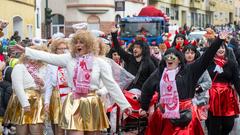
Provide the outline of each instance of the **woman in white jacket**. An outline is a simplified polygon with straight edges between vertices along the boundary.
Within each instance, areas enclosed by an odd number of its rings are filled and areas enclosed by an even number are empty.
[[[59,126],[61,110],[62,110],[62,105],[64,101],[67,96],[71,91],[71,89],[68,85],[67,80],[67,74],[66,69],[59,66],[56,66],[49,64],[47,66],[47,72],[46,87],[45,98],[44,103],[46,112],[49,112],[49,118],[50,118],[54,135],[64,135],[64,130]],[[65,39],[61,38],[63,39],[57,39],[52,42],[50,46],[50,49],[51,53],[56,54],[64,54],[68,49],[68,45]]]
[[[18,63],[14,68],[11,75],[12,79],[12,85],[14,92],[9,101],[6,112],[4,118],[4,122],[10,122],[17,125],[16,130],[17,135],[43,135],[43,124],[45,120],[43,97],[45,84],[44,80],[46,75],[46,67],[41,61],[27,59],[23,54]],[[42,46],[33,46],[32,48],[34,49],[47,51],[47,49]]]
[[[74,36],[71,41],[71,53],[58,55],[34,50],[29,48],[24,49],[18,46],[22,51],[25,51],[25,55],[33,59],[42,60],[50,64],[67,68],[68,76],[68,84],[72,91],[68,96],[65,101],[63,107],[63,113],[61,122],[61,126],[65,129],[68,130],[68,134],[74,135],[77,134],[99,134],[99,132],[109,127],[109,125],[106,114],[104,110],[102,102],[95,92],[102,87],[100,82],[102,82],[121,109],[127,112],[131,113],[131,106],[126,99],[120,89],[118,85],[114,80],[112,74],[111,66],[105,61],[101,58],[97,57],[97,41],[90,32],[86,31],[78,31]]]

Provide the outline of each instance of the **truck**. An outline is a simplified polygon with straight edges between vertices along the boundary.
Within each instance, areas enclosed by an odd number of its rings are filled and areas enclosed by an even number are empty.
[[[160,44],[163,41],[162,36],[163,33],[167,33],[168,31],[168,25],[169,23],[162,17],[155,17],[141,16],[138,16],[134,17],[129,17],[121,18],[120,23],[120,30],[121,28],[120,35],[120,40],[126,41],[125,42],[127,46],[136,36],[137,35],[144,35],[147,39],[149,45],[151,45],[154,41],[156,44]]]

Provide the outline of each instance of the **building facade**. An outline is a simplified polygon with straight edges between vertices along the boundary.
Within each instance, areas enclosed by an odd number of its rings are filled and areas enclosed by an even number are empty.
[[[170,24],[175,25],[181,26],[185,24],[190,25],[190,20],[191,18],[189,16],[190,10],[188,6],[189,4],[187,0],[157,0],[153,0],[149,2],[151,3],[150,4],[154,5],[156,8],[161,10],[167,14],[170,18]]]
[[[98,0],[100,1],[92,0],[49,0],[48,2],[49,8],[53,9],[53,14],[55,14],[55,16],[53,16],[53,20],[51,28],[51,34],[58,33],[56,32],[61,32],[68,36],[69,34],[73,32],[72,25],[78,23],[84,22],[88,23],[89,29],[94,29],[103,31],[107,33],[109,33],[112,27],[118,22],[120,18],[128,16],[138,15],[138,14],[143,7],[147,5],[147,0],[125,0],[125,11],[115,11],[115,1],[113,0]],[[44,7],[46,5],[45,0],[41,3]],[[42,19],[42,26],[44,26],[44,19]],[[44,18],[44,14],[42,11],[42,18]],[[119,7],[124,6],[122,5],[118,5]]]
[[[0,8],[1,10],[0,15],[0,19],[2,19],[8,21],[9,23],[8,27],[3,30],[5,34],[4,36],[5,38],[9,38],[13,35],[14,31],[18,31],[22,39],[27,37],[31,38],[35,36],[35,0],[1,0]]]
[[[238,24],[239,26],[240,22],[240,0],[235,0],[235,5],[234,3],[235,9],[234,13],[235,11],[234,15],[235,13],[234,18],[234,24]]]
[[[213,24],[216,25],[223,25],[231,23],[234,23],[235,6],[235,0],[214,0],[216,3],[215,11],[214,12],[214,16],[213,20],[214,20]]]
[[[208,25],[218,25],[232,23],[236,20],[237,17],[234,18],[234,11],[236,12],[240,12],[239,7],[238,9],[234,8],[234,5],[235,1],[240,1],[238,0],[187,0],[150,0],[150,4],[165,12],[171,18],[170,23],[170,24],[174,25],[175,24],[179,26],[183,26],[185,24],[188,26],[202,27],[206,27]]]

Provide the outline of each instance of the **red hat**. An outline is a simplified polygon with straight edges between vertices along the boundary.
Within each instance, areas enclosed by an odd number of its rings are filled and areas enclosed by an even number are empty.
[[[188,40],[184,40],[184,43],[182,44],[187,45],[189,44],[189,41]]]
[[[173,34],[169,33],[168,34],[167,38],[169,39],[172,35]]]
[[[169,41],[165,41],[164,44],[166,45],[167,49],[170,48],[171,48],[170,42]]]
[[[190,43],[194,46],[197,46],[197,44],[196,40],[194,40]]]

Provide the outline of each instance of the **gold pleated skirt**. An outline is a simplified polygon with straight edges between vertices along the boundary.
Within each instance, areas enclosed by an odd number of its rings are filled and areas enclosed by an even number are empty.
[[[44,109],[43,104],[43,97],[41,93],[38,90],[29,89],[25,90],[27,96],[30,104],[30,111],[25,113],[17,97],[13,92],[13,94],[10,99],[6,110],[4,118],[4,122],[8,122],[9,121],[13,124],[21,125],[28,124],[37,124],[44,123],[45,119]]]
[[[96,94],[95,92],[91,92],[93,93],[89,93],[86,97],[82,97],[79,99],[73,99],[72,97],[72,93],[69,93],[65,101],[64,101],[62,113],[61,123],[60,124],[63,129],[71,130],[86,131],[101,131],[107,128],[109,128],[109,123],[103,104],[101,100]]]
[[[50,101],[49,110],[50,114],[49,112],[49,118],[51,122],[51,124],[59,124],[61,116],[61,112],[62,108],[61,98],[60,95],[59,90],[55,89],[52,91],[52,95]]]

